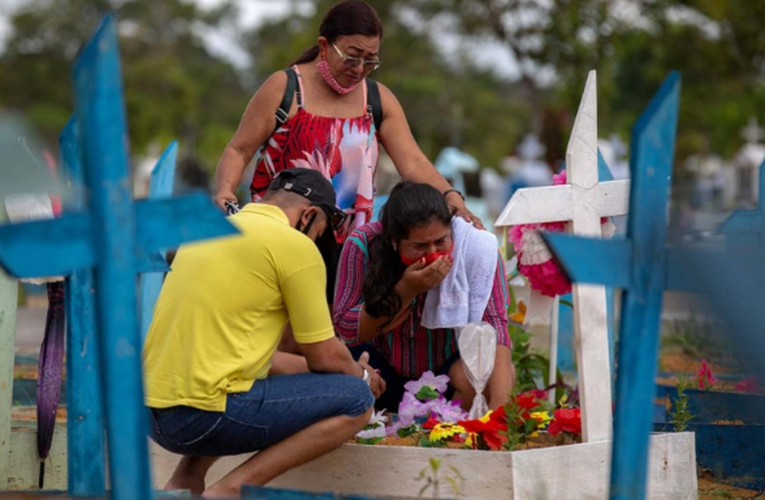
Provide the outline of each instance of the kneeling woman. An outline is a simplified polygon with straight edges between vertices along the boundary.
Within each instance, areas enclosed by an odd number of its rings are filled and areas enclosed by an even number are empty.
[[[450,328],[428,329],[421,325],[427,293],[438,286],[450,272],[453,260],[451,253],[453,246],[452,214],[442,194],[431,185],[403,181],[393,189],[381,215],[381,221],[361,226],[348,237],[342,251],[336,285],[333,317],[335,328],[357,359],[365,351],[370,353],[370,364],[378,369],[388,388],[375,405],[394,411],[403,397],[405,382],[418,378],[426,371],[448,375],[451,382],[447,397],[461,400],[463,407],[469,408],[475,393],[466,376],[458,350],[455,332]],[[515,373],[511,358],[511,343],[507,331],[507,288],[502,260],[499,256],[488,301],[482,319],[497,330],[497,351],[494,371],[484,392],[491,408],[496,408],[505,403],[514,383]],[[470,226],[469,231],[480,231]]]

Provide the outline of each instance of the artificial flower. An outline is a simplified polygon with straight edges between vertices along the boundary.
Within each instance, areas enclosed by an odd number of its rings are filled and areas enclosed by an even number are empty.
[[[538,428],[544,429],[552,419],[547,411],[540,411],[536,412],[532,412],[529,417],[538,421]]]
[[[711,369],[704,358],[700,367],[697,373],[697,379],[700,389],[710,389],[718,381],[713,375]]]
[[[507,431],[507,418],[503,407],[495,411],[490,411],[485,415],[479,419],[461,421],[457,423],[464,428],[468,434],[466,442],[469,446],[476,447],[477,436],[480,436],[491,450],[500,450],[503,444],[507,439],[506,435],[501,435],[500,431]]]
[[[563,220],[554,222],[514,225],[509,230],[509,239],[513,242],[518,260],[517,270],[527,278],[531,288],[538,291],[543,295],[551,297],[568,294],[572,288],[571,282],[556,263],[551,253],[539,233],[544,232],[566,232],[566,224]],[[608,218],[601,218],[601,226],[604,239],[612,237],[615,231],[615,227]],[[562,170],[559,174],[553,175],[553,185],[566,185],[566,171]]]
[[[429,435],[429,440],[432,442],[439,441],[456,435],[463,434],[467,431],[462,426],[452,423],[437,423],[432,429]]]
[[[407,392],[417,395],[423,387],[428,387],[441,394],[445,392],[450,378],[446,375],[442,375],[436,376],[432,371],[428,371],[423,374],[419,380],[407,382],[404,386]]]
[[[427,430],[431,430],[435,428],[436,426],[440,424],[440,423],[435,416],[431,415],[422,425],[422,428]]]
[[[530,412],[540,406],[540,401],[530,392],[525,392],[518,395],[514,398],[516,405],[522,410],[521,417],[524,420],[528,420]]]
[[[758,383],[758,377],[752,376],[738,382],[735,386],[735,391],[746,392],[758,392],[762,390]]]
[[[554,415],[547,429],[548,433],[555,436],[561,432],[566,432],[576,435],[581,434],[581,413],[579,408],[574,408],[572,409],[566,408],[555,410]]]
[[[524,324],[527,308],[526,304],[522,301],[518,301],[517,307],[518,310],[507,318],[512,322],[522,325]]]
[[[369,440],[381,438],[385,438],[388,434],[386,427],[383,425],[377,424],[374,426],[370,426],[358,432],[356,435],[357,438],[362,439]]]
[[[374,411],[370,418],[369,424],[368,425],[372,426],[376,424],[381,424],[383,427],[388,421],[388,417],[383,414],[388,410],[384,409],[379,411]]]
[[[446,422],[453,423],[465,418],[468,414],[461,407],[461,403],[459,400],[451,401],[446,400],[445,396],[441,396],[436,400],[436,404],[431,407],[431,412],[436,414],[441,422]]]

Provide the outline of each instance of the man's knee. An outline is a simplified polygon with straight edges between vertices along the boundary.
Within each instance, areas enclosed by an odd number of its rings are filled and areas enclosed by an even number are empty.
[[[372,411],[375,399],[367,383],[358,377],[348,376],[344,376],[344,384],[343,393],[348,399],[344,414],[350,417],[358,417],[362,415],[367,414]]]

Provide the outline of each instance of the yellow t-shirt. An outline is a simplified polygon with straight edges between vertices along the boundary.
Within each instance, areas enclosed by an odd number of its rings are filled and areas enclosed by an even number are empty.
[[[273,205],[251,203],[229,219],[241,231],[240,235],[181,246],[177,253],[159,296],[143,350],[146,404],[154,409],[184,405],[210,411],[225,411],[227,393],[248,392],[255,381],[266,377],[288,318],[297,342],[307,344],[323,341],[333,337],[334,332],[325,296],[326,276],[325,266],[317,247],[308,237],[291,227],[284,211]]]

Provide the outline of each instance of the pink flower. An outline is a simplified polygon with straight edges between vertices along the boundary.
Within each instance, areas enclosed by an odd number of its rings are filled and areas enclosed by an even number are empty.
[[[755,376],[751,376],[738,382],[735,386],[735,390],[742,392],[758,392],[762,390],[758,383],[758,378]]]
[[[417,394],[422,388],[426,386],[440,393],[442,393],[446,391],[449,378],[447,375],[443,375],[435,376],[431,370],[423,373],[419,380],[407,382],[404,387],[407,391],[413,394]]]
[[[431,412],[437,416],[439,421],[443,423],[455,423],[468,417],[468,414],[460,407],[460,401],[448,401],[442,396],[435,402],[438,403],[431,408]]]
[[[514,242],[514,249],[518,257],[518,272],[527,278],[531,288],[538,291],[543,295],[551,297],[570,293],[572,288],[571,283],[554,260],[549,250],[539,236],[533,233],[544,232],[566,232],[566,225],[564,221],[517,225],[511,227],[508,232],[510,241]],[[566,171],[562,170],[559,174],[553,175],[553,185],[566,185]],[[607,218],[602,218],[600,223],[604,225],[604,235],[609,235],[614,227]]]
[[[697,377],[699,388],[704,389],[709,389],[718,381],[713,375],[711,370],[707,364],[706,360],[704,358],[700,367],[697,373]]]

